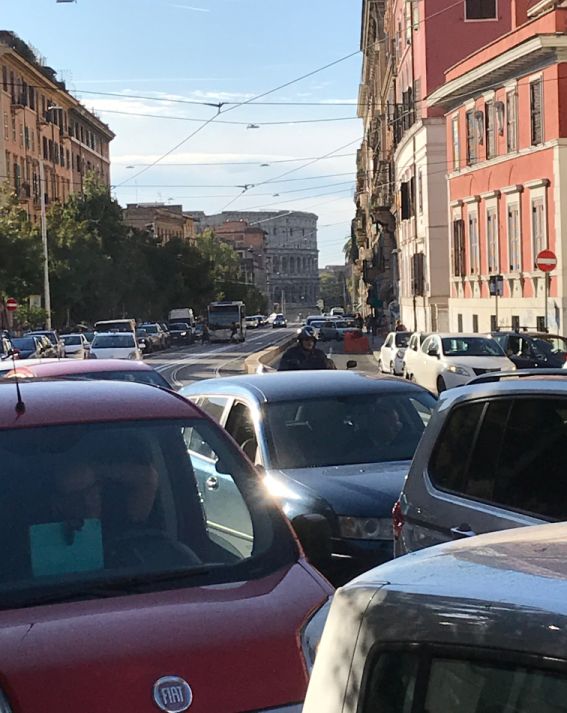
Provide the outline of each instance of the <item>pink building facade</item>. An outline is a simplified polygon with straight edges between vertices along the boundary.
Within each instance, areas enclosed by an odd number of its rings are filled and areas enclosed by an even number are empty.
[[[567,271],[564,266],[567,242],[567,202],[559,200],[567,188],[567,9],[559,1],[518,2],[511,4],[513,29],[448,70],[445,83],[427,97],[428,109],[445,112],[448,188],[448,224],[450,269],[449,326],[452,331],[491,331],[498,328],[523,327],[561,332],[567,327]],[[547,247],[554,251],[560,261],[548,280],[535,264],[536,254]],[[498,297],[491,295],[490,284],[502,284],[502,294]]]

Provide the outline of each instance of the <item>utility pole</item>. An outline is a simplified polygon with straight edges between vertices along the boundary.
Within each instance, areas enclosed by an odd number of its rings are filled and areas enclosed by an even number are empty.
[[[51,319],[51,304],[49,274],[49,262],[47,236],[47,225],[46,214],[45,195],[46,187],[44,166],[43,159],[39,161],[40,174],[40,194],[41,216],[41,231],[43,251],[44,298],[44,306],[46,313],[46,328],[50,330],[52,326]]]

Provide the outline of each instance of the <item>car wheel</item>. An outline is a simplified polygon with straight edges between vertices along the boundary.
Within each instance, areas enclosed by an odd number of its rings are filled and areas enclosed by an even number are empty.
[[[438,393],[440,394],[445,391],[446,391],[447,388],[443,378],[439,376],[436,383]]]

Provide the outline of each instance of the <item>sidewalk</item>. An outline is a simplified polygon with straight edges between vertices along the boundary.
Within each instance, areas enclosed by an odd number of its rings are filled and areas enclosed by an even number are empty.
[[[380,357],[380,350],[384,342],[387,335],[377,335],[373,337],[369,337],[371,349],[373,354],[374,358],[378,361]]]

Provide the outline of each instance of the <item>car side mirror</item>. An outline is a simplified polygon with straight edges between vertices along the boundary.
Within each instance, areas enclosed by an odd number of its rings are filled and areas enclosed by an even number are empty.
[[[358,365],[356,360],[348,360],[346,364],[346,369],[353,369],[357,368],[357,364]]]
[[[305,514],[297,516],[291,520],[292,526],[300,542],[306,556],[310,563],[320,570],[325,570],[331,562],[332,552],[330,524],[324,516],[317,514]]]
[[[439,353],[436,347],[432,347],[427,351],[428,356],[439,358]]]

